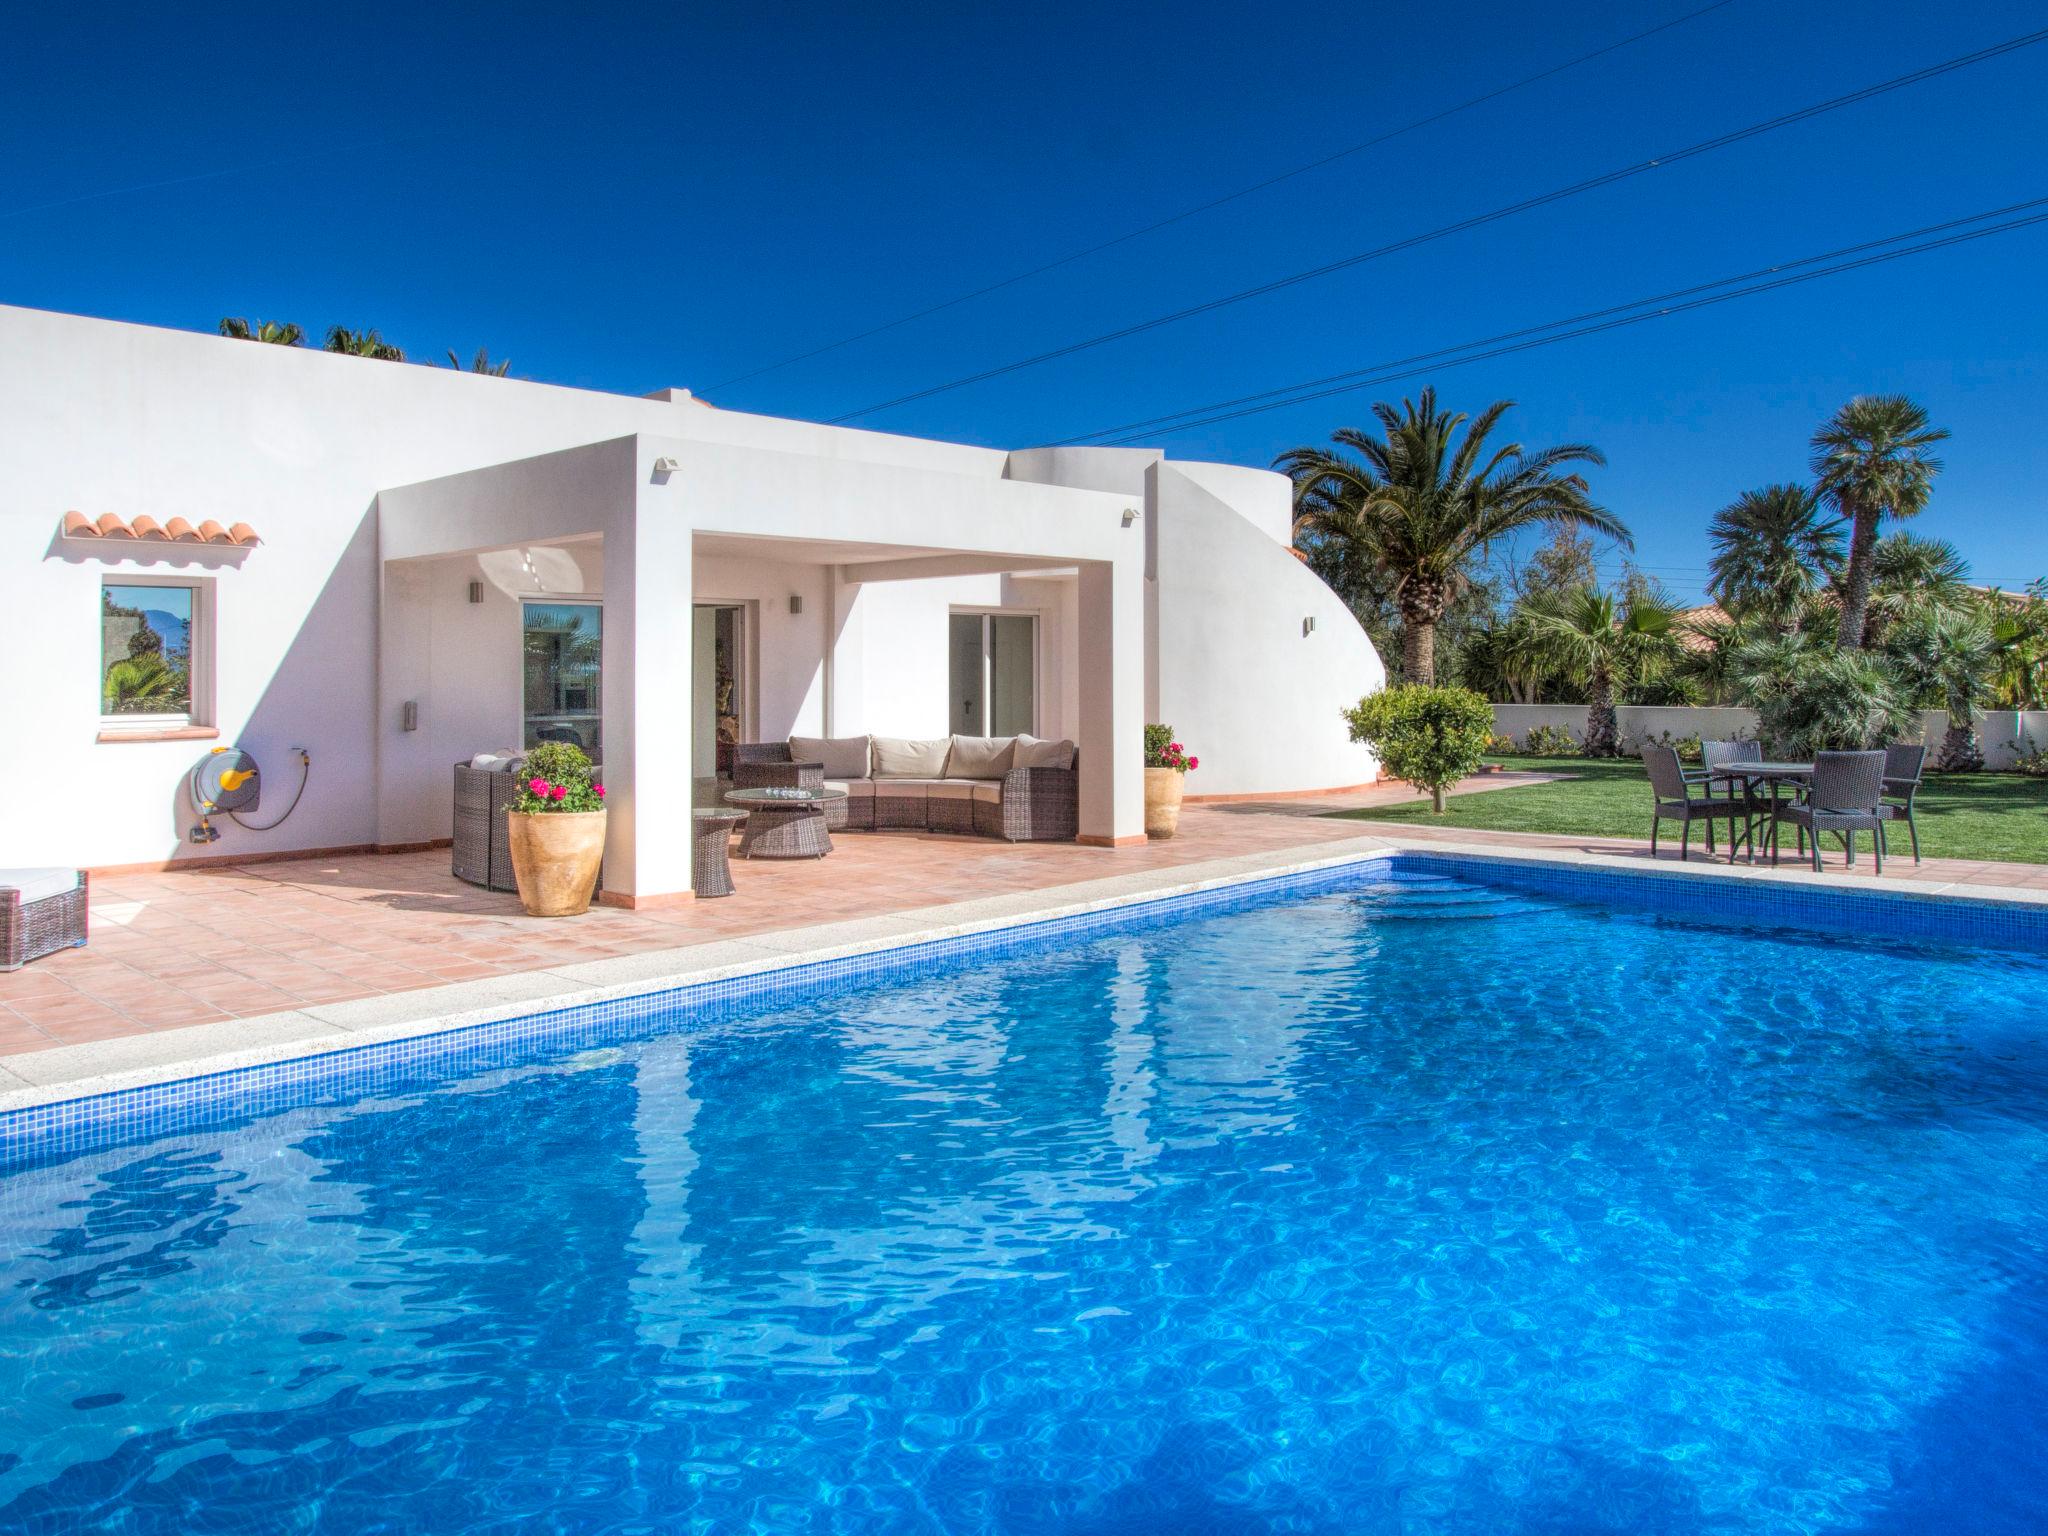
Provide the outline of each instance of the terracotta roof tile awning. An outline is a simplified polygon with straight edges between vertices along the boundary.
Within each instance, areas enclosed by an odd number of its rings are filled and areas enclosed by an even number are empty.
[[[217,520],[205,519],[195,528],[186,518],[173,516],[164,524],[144,513],[126,521],[115,513],[105,513],[96,519],[76,510],[65,513],[62,532],[67,539],[122,541],[249,547],[261,543],[251,525],[241,521],[224,528]]]

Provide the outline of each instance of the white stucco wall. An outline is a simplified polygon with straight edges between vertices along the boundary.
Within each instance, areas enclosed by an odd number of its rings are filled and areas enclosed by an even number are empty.
[[[1631,748],[1646,740],[1659,740],[1666,733],[1676,740],[1695,735],[1707,739],[1755,738],[1759,730],[1756,712],[1743,707],[1659,707],[1619,705],[1616,719],[1623,744]],[[1988,771],[2007,771],[2022,752],[2048,747],[2048,711],[1985,710],[1977,713],[1976,724]],[[1585,705],[1494,705],[1495,730],[1522,745],[1530,731],[1544,725],[1568,732],[1576,742],[1584,739],[1586,718]],[[1922,737],[1931,754],[1939,751],[1948,726],[1947,710],[1922,711]]]

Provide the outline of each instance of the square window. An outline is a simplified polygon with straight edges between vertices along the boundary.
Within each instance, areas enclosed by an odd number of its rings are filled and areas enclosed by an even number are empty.
[[[195,718],[195,690],[202,687],[204,588],[196,583],[144,582],[107,580],[102,585],[100,690],[102,722],[107,726],[140,728],[191,725]]]

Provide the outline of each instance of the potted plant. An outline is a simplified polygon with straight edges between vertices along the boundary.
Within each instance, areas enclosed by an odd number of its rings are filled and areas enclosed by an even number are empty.
[[[1153,724],[1145,726],[1145,827],[1148,838],[1163,840],[1173,837],[1177,832],[1185,775],[1199,766],[1199,759],[1187,754],[1182,744],[1176,740],[1171,725]]]
[[[606,827],[603,784],[594,783],[590,761],[581,749],[571,744],[548,742],[534,747],[527,755],[518,802],[507,810],[510,853],[518,892],[526,913],[539,917],[578,915],[589,910],[603,855]]]

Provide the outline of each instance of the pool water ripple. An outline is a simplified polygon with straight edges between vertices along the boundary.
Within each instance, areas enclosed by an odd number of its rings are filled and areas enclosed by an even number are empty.
[[[1346,887],[887,985],[464,1076],[351,1106],[314,1106],[86,1154],[0,1178],[0,1530],[252,1531],[1627,1532],[2037,1531],[2048,1524],[2048,1481],[2035,1465],[2048,1423],[2048,964],[2033,956],[1698,922],[1384,870]]]

